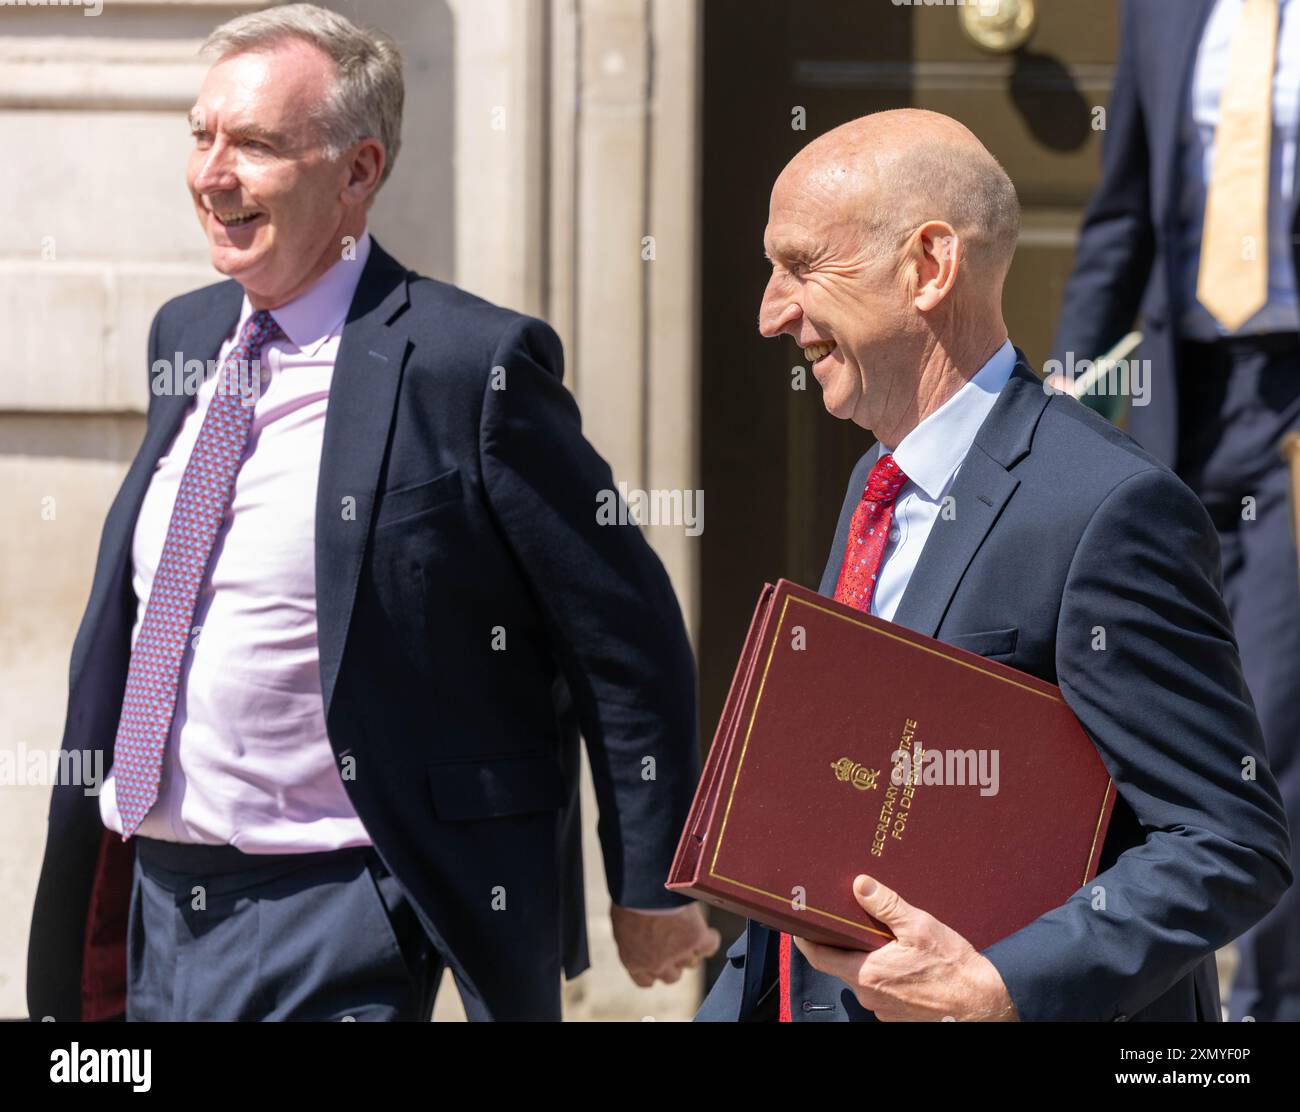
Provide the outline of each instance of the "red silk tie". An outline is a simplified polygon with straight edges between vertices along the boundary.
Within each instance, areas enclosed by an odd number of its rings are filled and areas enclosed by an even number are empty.
[[[852,518],[841,569],[834,596],[837,601],[869,612],[879,571],[887,545],[894,514],[894,503],[908,478],[889,454],[884,454],[872,467],[861,499]],[[779,966],[780,1022],[792,1022],[790,982],[792,943],[790,934],[782,933],[780,937]]]

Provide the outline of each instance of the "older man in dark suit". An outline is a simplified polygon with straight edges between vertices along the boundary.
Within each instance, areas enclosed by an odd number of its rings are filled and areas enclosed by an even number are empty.
[[[393,45],[314,5],[291,5],[235,19],[208,40],[214,63],[191,115],[190,191],[216,267],[232,280],[172,300],[157,313],[150,338],[151,387],[147,434],[106,521],[91,597],[72,655],[65,747],[109,753],[110,774],[98,799],[69,784],[56,787],[31,934],[28,993],[32,1017],[88,1019],[428,1019],[441,968],[451,967],[471,1019],[559,1018],[561,978],[587,966],[578,809],[579,729],[590,752],[619,955],[639,984],[671,979],[718,945],[699,911],[662,888],[697,773],[693,661],[670,581],[635,525],[601,525],[597,512],[611,472],[581,434],[577,408],[562,384],[561,346],[548,326],[409,272],[369,237],[365,216],[397,153],[402,103],[401,65]],[[190,376],[190,360],[210,361],[218,373]]]
[[[850,605],[1059,684],[1114,780],[1118,797],[1095,880],[1061,905],[980,952],[945,924],[865,874],[854,885],[860,906],[892,928],[897,940],[865,956],[747,925],[699,1015],[700,1019],[866,1020],[1219,1019],[1214,951],[1265,915],[1291,883],[1287,824],[1242,674],[1220,585],[1217,539],[1204,507],[1168,469],[1080,403],[1046,389],[1008,338],[1000,303],[1020,224],[1015,190],[1001,167],[966,128],[945,116],[909,110],[864,117],[815,140],[785,168],[773,191],[765,241],[773,269],[759,318],[765,336],[791,335],[806,352],[829,412],[872,431],[878,439],[851,476],[821,590]]]
[[[1262,726],[1269,759],[1293,830],[1300,822],[1300,583],[1291,518],[1290,477],[1279,447],[1287,434],[1300,429],[1300,198],[1295,173],[1300,121],[1300,5],[1294,0],[1124,0],[1121,6],[1121,45],[1105,132],[1101,182],[1086,214],[1055,340],[1054,357],[1061,364],[1103,353],[1137,320],[1144,340],[1136,355],[1149,369],[1147,397],[1133,400],[1127,430],[1155,456],[1175,470],[1201,498],[1219,535],[1226,597],[1239,644],[1244,675]],[[1238,963],[1228,1004],[1230,1018],[1300,1020],[1300,885],[1237,941]]]

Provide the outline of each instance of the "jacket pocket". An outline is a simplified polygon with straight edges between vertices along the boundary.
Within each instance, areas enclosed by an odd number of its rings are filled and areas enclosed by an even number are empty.
[[[1018,640],[1018,627],[948,636],[942,638],[947,644],[985,657],[1008,656],[1014,653]]]
[[[461,475],[458,469],[454,468],[430,480],[411,486],[383,492],[376,517],[376,528],[382,528],[420,515],[444,504],[459,501],[462,491]]]
[[[554,759],[544,753],[487,759],[443,762],[428,765],[429,786],[437,818],[448,821],[462,821],[558,810],[563,806],[566,796],[562,771]]]

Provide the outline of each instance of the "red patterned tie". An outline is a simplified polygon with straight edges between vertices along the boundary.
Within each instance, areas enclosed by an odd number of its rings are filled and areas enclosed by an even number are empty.
[[[879,571],[887,545],[894,514],[894,503],[908,478],[888,453],[876,462],[870,473],[861,499],[852,518],[843,561],[834,596],[837,601],[869,612]],[[780,937],[779,965],[780,987],[780,1022],[792,1021],[790,978],[792,943],[790,934],[782,933]]]
[[[180,483],[141,627],[131,654],[113,759],[118,807],[125,840],[133,834],[157,799],[165,748],[175,710],[180,673],[198,595],[217,536],[229,505],[252,423],[256,393],[246,397],[246,377],[259,358],[264,345],[282,334],[270,311],[259,310],[250,317],[223,364],[219,386],[213,396]]]

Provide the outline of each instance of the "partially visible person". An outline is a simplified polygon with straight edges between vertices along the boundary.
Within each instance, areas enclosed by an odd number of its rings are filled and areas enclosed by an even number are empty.
[[[618,953],[638,985],[673,979],[719,945],[698,908],[662,888],[698,775],[693,658],[669,578],[636,527],[598,524],[598,498],[614,486],[609,468],[582,435],[577,407],[564,387],[561,345],[549,326],[408,271],[369,235],[366,215],[398,152],[404,86],[396,48],[331,11],[300,3],[240,17],[216,29],[206,44],[213,61],[190,117],[189,194],[223,282],[168,301],[152,322],[148,431],[106,521],[91,596],[72,654],[65,749],[104,751],[110,772],[98,799],[72,784],[56,786],[29,944],[28,1001],[33,1018],[160,1020],[429,1020],[442,969],[451,968],[470,1019],[559,1019],[561,978],[588,965],[578,802],[580,729],[590,757]],[[219,364],[193,394],[176,383],[189,359]]]
[[[1205,504],[1221,541],[1224,583],[1246,680],[1263,728],[1269,760],[1294,831],[1300,822],[1300,576],[1291,518],[1288,468],[1278,448],[1287,434],[1300,428],[1300,301],[1297,291],[1300,216],[1295,176],[1300,98],[1300,5],[1294,0],[1125,0],[1121,5],[1121,43],[1103,142],[1102,179],[1085,217],[1052,351],[1055,361],[1090,359],[1110,348],[1137,321],[1145,340],[1133,358],[1149,361],[1148,404],[1131,406],[1128,429],[1136,439],[1183,478]],[[1239,938],[1228,1010],[1231,1019],[1300,1020],[1300,888],[1293,887],[1271,912]]]

